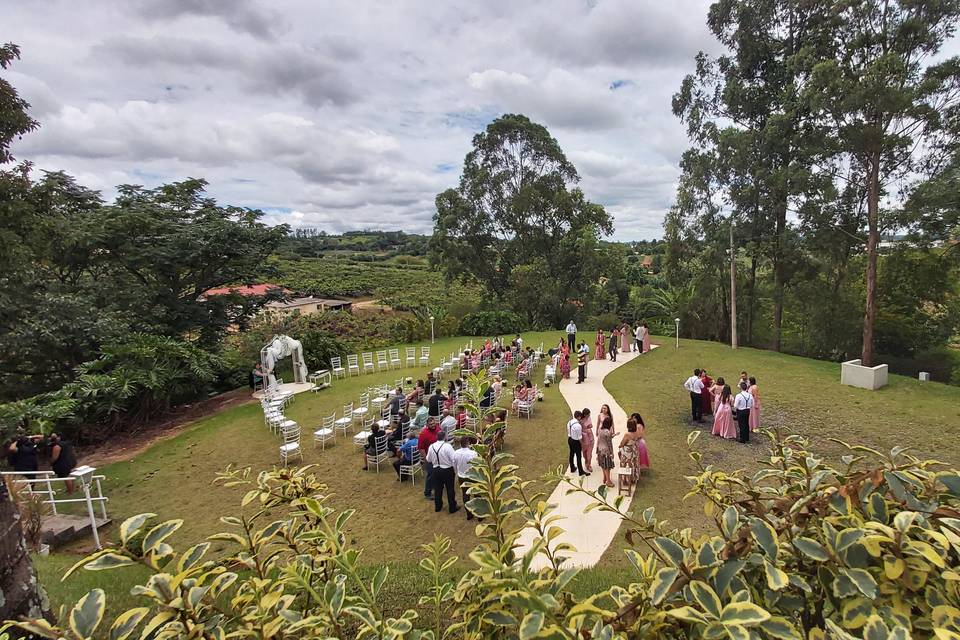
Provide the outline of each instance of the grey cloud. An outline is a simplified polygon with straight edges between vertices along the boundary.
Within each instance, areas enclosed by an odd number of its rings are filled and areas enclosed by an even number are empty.
[[[175,19],[184,16],[199,16],[219,19],[236,31],[247,33],[258,38],[271,38],[285,31],[288,26],[279,12],[262,9],[249,0],[141,0],[137,5],[143,16],[153,19]]]

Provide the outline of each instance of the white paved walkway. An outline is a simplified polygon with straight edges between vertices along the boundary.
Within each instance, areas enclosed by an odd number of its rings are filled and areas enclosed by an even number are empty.
[[[556,523],[566,531],[558,540],[571,544],[577,551],[566,553],[568,566],[590,567],[596,564],[615,537],[621,522],[618,515],[594,510],[586,514],[582,511],[592,500],[582,493],[566,495],[568,485],[559,483],[546,502],[556,506],[554,514],[562,516],[563,520]],[[615,451],[626,428],[627,415],[625,411],[614,399],[602,384],[606,374],[639,356],[635,351],[628,354],[620,353],[615,363],[605,360],[591,360],[588,364],[587,377],[583,384],[576,384],[576,367],[571,370],[571,379],[562,381],[558,388],[570,407],[570,413],[585,407],[589,408],[594,422],[603,403],[609,405],[617,434],[614,438]],[[595,490],[602,484],[602,472],[593,455],[593,474],[584,477],[584,487]],[[518,554],[528,549],[537,535],[535,529],[529,528],[520,533]],[[556,436],[566,442],[565,422],[555,426]],[[535,559],[532,568],[539,569],[549,564],[542,554]],[[615,453],[614,457],[618,467],[611,470],[611,478],[615,484],[620,461]],[[628,507],[630,498],[626,497],[624,507]],[[576,478],[567,468],[568,477]],[[609,495],[617,495],[614,487]],[[556,462],[566,465],[566,459]],[[652,350],[659,345],[651,345]]]

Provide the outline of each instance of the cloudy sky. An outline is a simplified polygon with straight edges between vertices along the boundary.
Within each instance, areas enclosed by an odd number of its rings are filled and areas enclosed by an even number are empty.
[[[670,113],[670,99],[699,50],[716,48],[705,26],[707,0],[583,0],[450,2],[446,1],[149,0],[105,1],[34,0],[8,4],[0,39],[20,44],[23,58],[4,74],[30,102],[42,128],[15,145],[13,154],[46,169],[64,169],[110,198],[117,183],[153,185],[190,176],[207,178],[211,194],[225,203],[263,208],[271,221],[338,231],[369,228],[430,232],[434,195],[456,183],[473,135],[499,114],[518,111],[547,126],[579,170],[587,197],[605,205],[615,218],[617,239],[658,238],[664,213],[672,201],[679,157],[687,143],[681,125]]]

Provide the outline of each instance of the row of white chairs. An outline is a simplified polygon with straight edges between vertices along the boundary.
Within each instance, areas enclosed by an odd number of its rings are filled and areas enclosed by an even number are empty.
[[[401,368],[403,361],[401,360],[399,348],[347,355],[347,363],[344,367],[342,358],[338,356],[331,358],[331,372],[337,378]],[[417,356],[416,347],[407,347],[405,362],[407,367],[428,364],[430,356],[430,346],[423,346],[420,351],[421,355]]]

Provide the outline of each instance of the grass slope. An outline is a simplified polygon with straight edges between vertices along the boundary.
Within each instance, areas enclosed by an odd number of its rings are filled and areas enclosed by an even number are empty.
[[[742,369],[758,379],[762,400],[762,428],[780,428],[785,432],[808,436],[815,450],[837,459],[844,449],[829,438],[886,449],[899,445],[910,447],[916,455],[937,459],[952,466],[960,465],[960,389],[939,383],[927,383],[891,374],[889,386],[874,392],[840,385],[840,364],[746,348],[735,350],[719,343],[683,340],[678,350],[670,338],[659,338],[661,347],[611,373],[604,382],[607,388],[628,413],[638,410],[644,418],[653,471],[632,499],[634,508],[656,507],[658,516],[670,520],[675,526],[708,527],[699,499],[681,500],[690,486],[684,477],[696,471],[687,454],[686,438],[690,430],[689,395],[680,387],[695,367],[706,367],[711,376],[736,381]],[[714,464],[729,470],[737,469],[756,470],[766,450],[767,438],[753,433],[749,446],[711,436],[712,418],[708,417],[696,447],[703,452],[705,464]],[[624,538],[620,535],[601,560],[603,564],[623,563]]]

